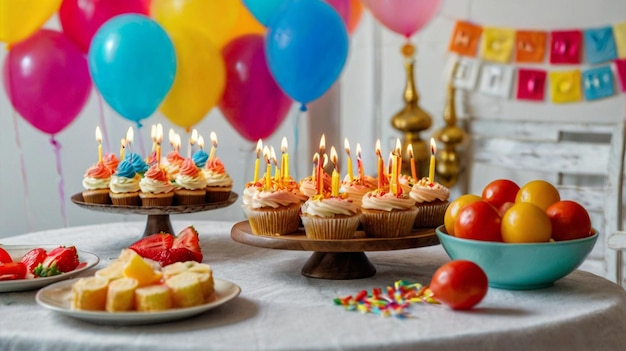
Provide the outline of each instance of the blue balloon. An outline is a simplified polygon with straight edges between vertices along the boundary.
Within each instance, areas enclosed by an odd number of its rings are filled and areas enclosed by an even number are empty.
[[[94,83],[107,103],[124,118],[137,122],[150,116],[159,106],[171,88],[176,74],[176,55],[172,41],[162,27],[155,21],[145,16],[136,14],[124,14],[112,18],[100,27],[93,38],[88,53],[88,60],[90,72]]]
[[[274,16],[268,27],[265,46],[267,60],[270,71],[281,89],[294,100],[300,102],[304,110],[306,104],[318,98],[328,90],[340,75],[347,59],[349,39],[346,27],[339,14],[328,4],[321,0],[292,0],[281,12]]]
[[[279,9],[283,3],[290,0],[243,0],[243,3],[247,8],[259,22],[265,26],[267,26],[270,20]]]

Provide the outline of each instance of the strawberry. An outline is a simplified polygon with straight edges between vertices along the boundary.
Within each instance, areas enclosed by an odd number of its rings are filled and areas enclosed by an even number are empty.
[[[25,264],[28,272],[33,273],[35,268],[44,261],[47,256],[46,250],[42,248],[34,248],[29,251],[21,258],[21,262]]]
[[[193,226],[188,226],[179,233],[174,240],[172,248],[185,248],[192,252],[193,256],[192,260],[199,262],[202,262],[203,258],[199,242],[199,238],[198,233]]]
[[[13,261],[11,256],[10,255],[6,250],[1,247],[0,248],[0,263],[9,263]]]
[[[174,240],[174,235],[167,233],[156,233],[143,238],[129,246],[129,249],[131,249],[141,256],[145,258],[151,259],[157,261],[160,254],[168,249],[172,247]]]
[[[79,258],[75,247],[73,246],[66,247],[60,246],[48,252],[46,257],[33,271],[34,276],[44,277],[51,276],[72,271],[79,265]]]
[[[159,262],[162,267],[164,267],[170,264],[178,262],[184,262],[188,261],[195,260],[195,253],[191,252],[188,248],[179,247],[177,248],[171,248],[161,252],[160,256],[155,260]]]
[[[26,275],[26,267],[23,263],[19,262],[9,262],[5,263],[0,263],[0,280],[7,280],[24,279]]]

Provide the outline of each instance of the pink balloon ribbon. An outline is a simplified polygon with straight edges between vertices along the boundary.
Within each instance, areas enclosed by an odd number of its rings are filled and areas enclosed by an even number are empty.
[[[64,226],[64,227],[68,227],[66,212],[65,200],[64,189],[64,183],[62,167],[61,158],[61,146],[56,139],[55,141],[54,135],[51,135],[50,142],[53,147],[56,159],[56,169],[59,176],[59,187],[58,187],[60,203],[61,214]]]
[[[27,177],[27,173],[25,167],[25,163],[23,151],[18,131],[17,114],[13,108],[12,113],[13,122],[15,133],[15,141],[20,163],[20,168],[22,181],[24,188],[23,192],[24,194],[24,208],[28,218],[27,223],[28,230],[31,231],[33,230],[33,216],[30,207],[29,189]]]

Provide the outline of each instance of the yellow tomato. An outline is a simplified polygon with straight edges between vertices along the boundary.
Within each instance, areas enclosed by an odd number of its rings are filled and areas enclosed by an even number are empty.
[[[519,243],[546,242],[550,240],[552,228],[550,220],[546,213],[534,204],[521,202],[515,204],[504,213],[501,224],[501,232],[503,241],[510,243]]]
[[[444,218],[444,225],[446,230],[449,235],[454,235],[454,224],[458,216],[458,212],[459,212],[461,208],[470,203],[482,200],[480,196],[472,194],[465,194],[452,201],[448,207],[445,213]]]
[[[557,189],[550,183],[544,180],[533,180],[522,186],[518,192],[516,198],[516,203],[524,202],[525,203],[530,203],[535,205],[544,211],[551,205],[559,201],[560,201],[560,195]]]

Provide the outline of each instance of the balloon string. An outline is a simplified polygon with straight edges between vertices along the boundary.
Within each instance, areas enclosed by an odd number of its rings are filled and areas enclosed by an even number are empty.
[[[96,94],[98,103],[100,124],[102,130],[105,147],[105,152],[108,153],[110,152],[110,144],[106,127],[106,124],[104,118],[104,111],[102,97],[98,92],[96,88],[94,86],[94,90],[96,90]]]
[[[137,136],[140,149],[140,154],[144,156],[147,156],[145,152],[145,147],[143,141],[142,132],[141,134],[141,129],[143,125],[138,121],[137,120],[137,125],[138,131]]]
[[[17,115],[15,109],[13,109],[12,112],[13,123],[15,132],[15,140],[20,164],[20,168],[22,181],[24,187],[23,191],[24,195],[24,209],[27,215],[27,226],[30,232],[33,230],[33,216],[30,207],[29,187],[28,185],[27,174],[25,166],[25,161],[22,147],[21,142],[18,131]]]
[[[299,152],[299,144],[300,146],[299,137],[299,123],[300,117],[303,112],[302,108],[300,108],[297,112],[295,117],[294,124],[294,162],[295,160],[294,165],[295,165],[294,170],[294,179],[299,179],[299,164],[298,160]]]
[[[65,205],[64,184],[62,168],[61,157],[61,145],[54,139],[54,135],[51,135],[50,142],[53,147],[56,158],[56,167],[59,178],[59,194],[61,213],[62,218],[64,227],[68,227]]]

